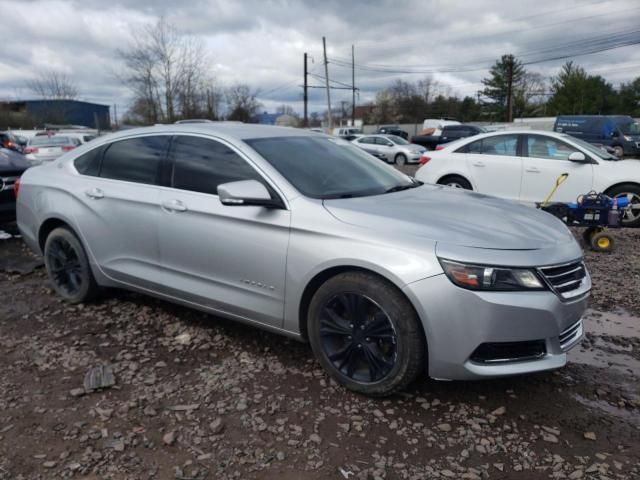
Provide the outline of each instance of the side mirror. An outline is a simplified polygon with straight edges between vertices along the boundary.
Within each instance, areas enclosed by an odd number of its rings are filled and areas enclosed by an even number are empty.
[[[218,185],[217,190],[220,202],[226,206],[262,206],[270,208],[282,208],[281,202],[273,199],[264,185],[256,180],[242,180]]]
[[[580,152],[574,152],[569,155],[568,160],[574,162],[579,162],[583,163],[587,161],[586,157],[585,157],[584,153]]]

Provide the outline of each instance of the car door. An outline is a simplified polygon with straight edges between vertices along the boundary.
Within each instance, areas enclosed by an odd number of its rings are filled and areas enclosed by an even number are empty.
[[[479,192],[517,201],[520,195],[522,172],[522,158],[519,153],[519,134],[503,134],[486,137],[470,143],[459,149],[465,152],[468,170],[475,190]]]
[[[161,192],[162,220],[159,230],[161,262],[164,270],[163,281],[168,287],[168,293],[216,310],[278,327],[283,322],[286,260],[289,237],[290,210],[252,206],[225,206],[218,200],[217,185],[234,181],[253,179],[263,182],[274,197],[278,195],[274,189],[250,163],[234,147],[220,141],[198,136],[180,135],[173,138],[169,156],[171,173],[168,186]]]
[[[357,142],[360,148],[369,153],[374,155],[378,155],[378,150],[375,141],[375,137],[362,137]]]
[[[389,139],[382,137],[375,137],[375,146],[379,155],[383,156],[387,162],[394,162],[394,150],[395,146]]]
[[[567,202],[574,202],[579,195],[589,192],[593,186],[593,165],[589,159],[585,162],[573,162],[568,160],[569,154],[580,151],[562,140],[553,137],[537,134],[527,134],[523,147],[523,176],[521,194],[521,201],[531,205],[544,200],[554,187],[557,178],[564,173],[569,173],[568,177],[557,190],[550,201]]]
[[[71,187],[77,200],[77,210],[73,212],[79,229],[88,249],[106,275],[116,280],[152,289],[159,270],[159,256],[157,230],[157,223],[160,219],[160,196],[159,185],[162,165],[165,160],[170,137],[166,135],[153,135],[120,140],[88,152],[75,160],[75,166],[80,174]]]

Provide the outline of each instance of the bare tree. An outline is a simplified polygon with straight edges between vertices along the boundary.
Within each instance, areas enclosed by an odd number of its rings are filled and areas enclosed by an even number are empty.
[[[202,43],[197,39],[181,34],[162,17],[156,24],[148,27],[135,35],[133,41],[127,49],[117,51],[126,68],[119,78],[131,89],[134,97],[135,115],[145,117],[147,122],[172,122],[179,118],[207,116],[219,117],[220,94],[214,95],[215,88],[212,76],[208,74],[209,62]]]
[[[257,99],[258,91],[254,90],[252,91],[248,85],[239,83],[229,87],[226,91],[226,98],[229,112],[228,119],[246,122],[250,122],[253,117],[257,114],[261,106]]]
[[[76,99],[78,96],[78,88],[74,81],[65,74],[54,70],[44,70],[39,72],[34,79],[27,81],[27,87],[38,96],[44,99]]]

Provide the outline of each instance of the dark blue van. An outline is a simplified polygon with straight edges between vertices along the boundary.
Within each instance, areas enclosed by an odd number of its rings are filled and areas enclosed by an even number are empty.
[[[604,116],[600,115],[576,115],[574,116],[558,116],[555,122],[554,131],[568,134],[592,144],[610,146],[618,157],[626,155],[640,155],[640,126],[631,116],[615,115]]]

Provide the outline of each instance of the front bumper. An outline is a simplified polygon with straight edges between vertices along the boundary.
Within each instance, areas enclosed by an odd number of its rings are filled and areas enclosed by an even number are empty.
[[[583,336],[581,318],[587,307],[589,292],[570,301],[561,299],[552,291],[508,292],[469,291],[455,286],[443,273],[406,285],[403,289],[414,305],[421,319],[426,334],[428,347],[428,371],[430,376],[437,379],[462,380],[504,376],[536,372],[562,367],[567,363],[566,352],[577,344]],[[477,356],[477,349],[484,344],[508,344],[538,341],[545,346],[540,355],[486,362],[474,360]]]

